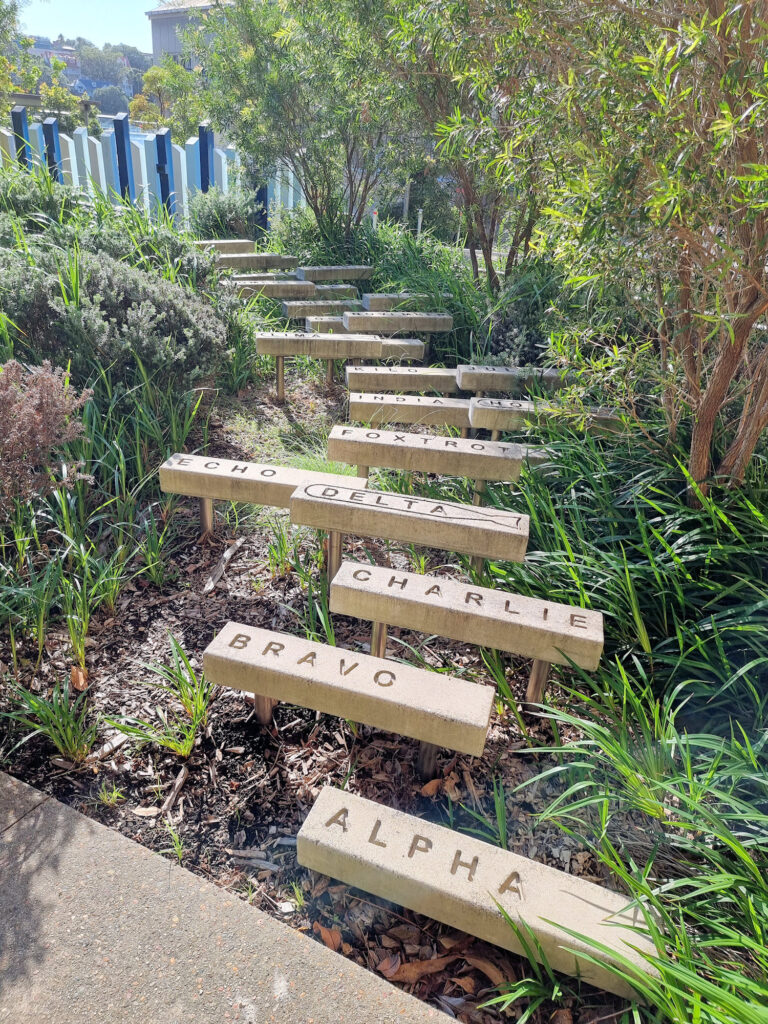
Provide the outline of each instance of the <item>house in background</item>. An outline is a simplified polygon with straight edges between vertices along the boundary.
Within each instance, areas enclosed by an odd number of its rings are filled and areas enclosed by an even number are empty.
[[[179,60],[182,54],[183,46],[179,33],[188,27],[196,16],[215,7],[213,0],[165,0],[157,8],[147,12],[147,16],[151,21],[153,60],[158,64],[167,53]]]

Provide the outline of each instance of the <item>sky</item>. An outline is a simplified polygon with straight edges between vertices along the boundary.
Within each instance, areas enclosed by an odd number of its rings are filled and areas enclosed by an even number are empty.
[[[56,38],[61,32],[65,37],[74,38],[81,35],[100,47],[107,42],[133,45],[145,52],[151,52],[151,31],[146,12],[159,6],[159,0],[28,0],[22,7],[19,20],[23,30],[31,34]]]

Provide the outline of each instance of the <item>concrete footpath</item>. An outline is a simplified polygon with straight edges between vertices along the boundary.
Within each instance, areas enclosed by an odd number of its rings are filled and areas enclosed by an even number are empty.
[[[450,1019],[332,951],[178,866],[20,782],[0,773],[0,1024],[215,1024],[267,1024],[323,1024],[337,1022],[368,1024],[435,1024]]]

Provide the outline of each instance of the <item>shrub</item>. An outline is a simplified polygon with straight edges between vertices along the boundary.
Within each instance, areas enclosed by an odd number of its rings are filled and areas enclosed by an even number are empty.
[[[82,425],[77,414],[89,397],[88,391],[79,394],[71,387],[68,375],[60,368],[52,369],[48,361],[41,367],[26,368],[15,360],[0,367],[0,519],[4,518],[16,500],[26,501],[37,495],[46,493],[61,483],[54,480],[50,467],[55,455],[65,445],[82,434]]]
[[[180,384],[194,382],[214,371],[225,346],[227,329],[224,319],[205,301],[178,285],[106,255],[82,252],[75,248],[67,254],[53,247],[40,245],[26,252],[0,250],[0,307],[17,327],[34,358],[71,363],[73,378],[83,383],[91,374],[94,362],[111,368],[113,380],[130,380],[138,358],[148,374],[157,373]]]
[[[199,238],[209,239],[238,237],[243,238],[256,238],[261,233],[260,220],[264,208],[258,203],[255,195],[242,187],[236,187],[225,194],[218,188],[214,187],[206,193],[197,192],[190,199],[190,216],[192,231]]]

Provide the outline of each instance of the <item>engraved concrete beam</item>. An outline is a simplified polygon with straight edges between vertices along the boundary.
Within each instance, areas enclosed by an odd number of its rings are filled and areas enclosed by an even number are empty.
[[[216,683],[348,719],[467,754],[479,755],[483,752],[494,696],[494,688],[446,675],[251,626],[229,622],[203,653],[205,676]]]
[[[247,239],[227,239],[225,240],[217,239],[215,240],[195,240],[195,245],[204,250],[213,250],[219,253],[233,255],[253,253],[255,249],[255,241]]]
[[[288,509],[292,492],[304,482],[325,485],[348,485],[355,488],[365,488],[367,481],[362,478],[284,467],[177,453],[171,456],[159,469],[160,485],[165,492],[207,499],[245,502]]]
[[[308,331],[320,333],[346,334],[349,333],[344,326],[343,317],[327,316],[312,316],[306,318],[305,324]]]
[[[372,312],[389,312],[404,304],[421,304],[432,301],[432,295],[407,292],[392,293],[365,293],[362,297],[363,309]],[[449,298],[451,293],[445,292],[442,297]]]
[[[592,433],[614,433],[622,429],[621,419],[612,411],[605,409],[589,409],[580,414],[575,410],[571,415],[568,410],[543,400],[529,401],[510,399],[472,398],[469,415],[471,427],[495,431],[510,431],[522,429],[529,425],[539,425],[557,420],[568,420],[582,429]]]
[[[262,253],[248,252],[241,254],[223,254],[219,256],[218,261],[219,266],[225,269],[230,269],[242,271],[251,270],[262,270],[270,268],[287,269],[294,269],[299,262],[296,257],[273,253]]]
[[[256,350],[260,355],[283,356],[305,355],[316,358],[331,359],[365,358],[376,359],[398,355],[404,358],[418,359],[423,356],[423,343],[410,340],[403,340],[394,345],[390,340],[364,334],[353,335],[311,334],[296,332],[262,332],[254,335]]]
[[[297,488],[290,499],[291,523],[358,536],[380,538],[494,559],[523,561],[528,541],[529,518],[512,511],[403,495],[395,493],[367,491],[350,486],[311,484]],[[376,621],[389,621],[385,616]]]
[[[523,460],[536,465],[551,461],[551,456],[544,450],[509,443],[445,437],[436,435],[370,429],[336,424],[332,429],[328,441],[328,459],[353,465],[380,467],[409,471],[416,471],[481,480],[513,481],[518,480]]]
[[[495,589],[475,586],[454,580],[343,561],[332,582],[330,606],[333,612],[407,628],[501,650],[548,663],[567,664],[571,661],[585,670],[593,671],[598,667],[604,643],[602,614],[592,610],[528,597]]]
[[[536,387],[549,391],[561,388],[567,383],[567,372],[556,369],[545,369],[534,367],[510,367],[474,365],[458,365],[457,370],[457,379],[459,388],[464,391],[481,392],[503,392],[517,395],[521,395]]]
[[[301,279],[319,282],[324,281],[335,281],[366,280],[371,278],[373,273],[373,267],[365,265],[337,265],[335,266],[315,266],[299,267],[297,273]]]
[[[655,949],[646,936],[641,911],[629,907],[627,897],[582,879],[447,828],[330,787],[323,787],[298,835],[297,856],[301,865],[393,902],[518,954],[523,952],[515,934],[506,921],[499,907],[517,924],[524,924],[534,933],[549,964],[557,971],[580,977],[592,985],[625,998],[633,997],[632,989],[603,965],[605,961],[618,963],[618,956],[627,958],[642,971],[651,971],[637,949],[654,955]],[[564,927],[607,946],[607,953],[596,952],[590,945],[565,933]]]
[[[399,423],[412,424],[447,425],[468,428],[470,424],[470,400],[463,399],[364,393],[354,392],[349,395],[349,418],[354,421],[375,424]]]
[[[457,392],[456,370],[432,367],[380,367],[346,366],[346,384],[352,391],[367,392],[381,391],[402,392],[418,392],[452,394]]]
[[[434,333],[450,331],[453,327],[453,319],[450,314],[440,313],[400,312],[352,312],[343,313],[346,328],[350,330],[392,334],[403,332],[410,333]]]
[[[315,291],[318,299],[358,299],[358,289],[353,285],[339,283],[334,284],[315,284]],[[304,282],[307,283],[315,283],[313,282]]]
[[[286,301],[282,303],[282,313],[288,319],[303,319],[314,316],[323,315],[337,315],[360,307],[360,303],[355,300],[345,300],[323,299],[324,300]]]
[[[238,286],[238,294],[241,298],[245,298],[260,295],[267,298],[280,299],[299,299],[310,298],[315,295],[315,287],[312,282],[284,280],[286,281],[248,281]]]

